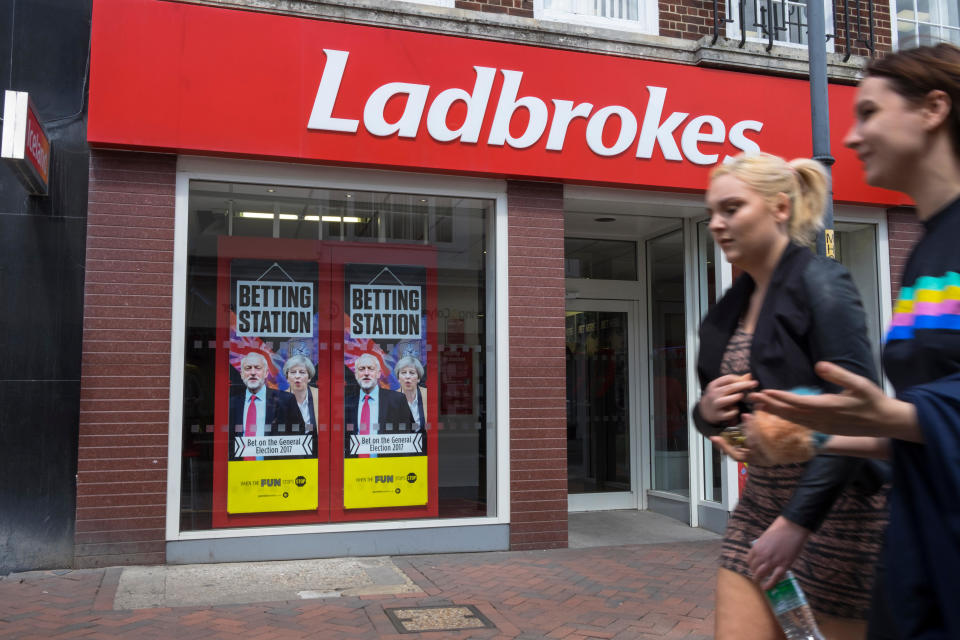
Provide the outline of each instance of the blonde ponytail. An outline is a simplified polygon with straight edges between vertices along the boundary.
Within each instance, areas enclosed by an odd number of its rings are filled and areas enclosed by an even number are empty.
[[[778,156],[761,152],[741,154],[714,169],[711,175],[711,179],[728,174],[733,175],[770,202],[781,192],[788,197],[791,205],[791,215],[787,230],[792,242],[812,248],[817,233],[823,225],[828,187],[828,176],[819,162],[806,158],[799,158],[788,162]]]
[[[828,187],[828,177],[821,164],[814,160],[806,158],[793,159],[789,164],[795,175],[797,183],[796,194],[789,194],[793,207],[788,227],[789,235],[794,242],[810,247],[815,243],[816,235],[823,227]]]

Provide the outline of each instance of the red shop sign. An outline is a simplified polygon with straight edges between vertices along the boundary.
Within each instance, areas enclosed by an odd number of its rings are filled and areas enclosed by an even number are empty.
[[[703,190],[710,169],[729,155],[758,148],[789,157],[810,155],[809,86],[805,81],[616,57],[153,0],[95,0],[89,142],[98,146],[301,161],[680,190]],[[840,142],[852,120],[853,86],[830,86],[836,200],[848,202],[894,204],[904,202],[899,195],[863,185],[859,161]]]
[[[50,150],[50,140],[38,118],[32,102],[27,92],[7,90],[4,95],[4,115],[2,129],[2,146],[0,157],[8,161],[17,172],[24,186],[33,194],[44,195],[48,194]]]

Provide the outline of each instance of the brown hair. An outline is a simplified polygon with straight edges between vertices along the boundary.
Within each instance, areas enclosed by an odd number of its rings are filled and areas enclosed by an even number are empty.
[[[951,107],[948,122],[950,136],[955,154],[960,156],[960,48],[947,42],[929,46],[923,46],[899,51],[869,62],[864,71],[866,77],[886,78],[894,91],[912,103],[920,103],[931,90],[942,90],[950,97]]]
[[[816,234],[823,226],[828,186],[828,176],[819,162],[806,158],[799,158],[788,162],[782,158],[768,153],[757,152],[741,154],[715,168],[710,175],[711,180],[724,175],[730,174],[742,181],[767,201],[772,201],[780,192],[788,196],[791,206],[791,212],[787,233],[794,242],[809,247],[813,245]]]

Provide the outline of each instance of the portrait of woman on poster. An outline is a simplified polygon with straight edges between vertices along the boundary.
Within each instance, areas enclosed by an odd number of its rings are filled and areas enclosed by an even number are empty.
[[[316,414],[316,408],[318,404],[318,387],[309,385],[309,381],[313,379],[316,369],[307,357],[297,354],[288,358],[283,367],[283,374],[290,386],[290,391],[295,397],[305,424],[307,432],[315,431],[317,425]]]
[[[724,535],[716,592],[715,637],[719,640],[766,640],[784,637],[764,595],[790,569],[797,576],[827,640],[863,638],[870,606],[870,589],[886,523],[885,474],[860,459],[843,456],[817,456],[803,464],[771,464],[758,453],[750,433],[750,407],[743,402],[751,390],[826,386],[813,370],[819,360],[833,361],[870,379],[877,379],[863,308],[849,273],[837,262],[816,256],[809,248],[824,216],[828,179],[820,164],[810,159],[785,160],[766,153],[743,154],[713,170],[706,197],[710,231],[727,259],[743,273],[708,313],[701,326],[698,366],[702,395],[692,412],[698,430],[732,458],[749,463],[747,481]]]
[[[889,398],[873,379],[838,363],[818,362],[816,372],[842,392],[807,396],[769,389],[750,398],[766,411],[823,433],[838,434],[828,439],[821,450],[892,459],[891,512],[875,609],[886,611],[891,621],[871,626],[869,638],[918,638],[941,640],[960,638],[960,438],[960,229],[960,47],[943,43],[898,51],[868,62],[853,107],[855,120],[843,143],[857,153],[868,184],[905,193],[915,202],[915,215],[925,228],[902,270],[901,287],[883,350],[883,368],[897,395]]]
[[[404,356],[398,360],[394,368],[394,375],[400,383],[400,391],[404,394],[414,419],[418,426],[417,430],[422,430],[426,422],[426,399],[427,389],[419,384],[424,379],[424,370],[420,361],[412,356]]]

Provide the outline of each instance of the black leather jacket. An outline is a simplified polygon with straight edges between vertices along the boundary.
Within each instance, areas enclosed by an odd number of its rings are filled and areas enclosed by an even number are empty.
[[[878,377],[867,335],[864,312],[857,290],[845,268],[835,261],[815,255],[806,248],[790,243],[777,264],[761,308],[753,336],[750,357],[750,369],[760,388],[791,389],[800,386],[821,388],[824,392],[834,392],[838,389],[814,374],[813,365],[820,360],[830,361],[876,382]],[[809,462],[792,498],[781,514],[789,520],[812,531],[819,527],[835,501],[846,488],[871,493],[879,489],[889,479],[889,466],[883,462],[830,455],[819,455]],[[698,373],[702,388],[719,376],[720,365],[726,346],[747,306],[755,286],[752,279],[744,273],[708,313],[701,327]],[[699,414],[699,403],[693,407],[693,417],[698,430],[706,436],[716,435],[725,425],[710,424]]]

